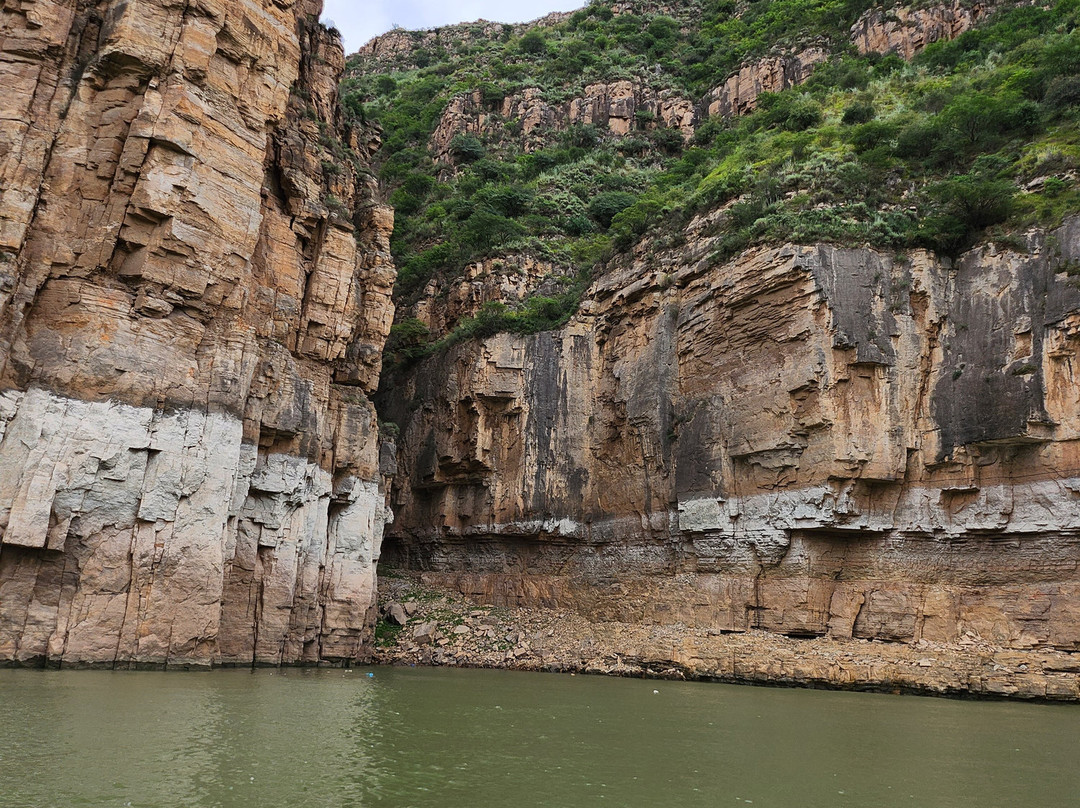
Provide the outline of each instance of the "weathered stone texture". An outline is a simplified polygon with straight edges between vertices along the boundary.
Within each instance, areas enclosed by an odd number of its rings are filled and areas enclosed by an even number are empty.
[[[586,86],[583,95],[561,103],[549,103],[538,88],[530,88],[494,101],[486,101],[480,91],[461,93],[453,97],[444,111],[430,142],[436,160],[452,163],[451,141],[459,134],[471,134],[495,140],[508,137],[518,140],[526,151],[541,147],[550,139],[552,131],[562,131],[572,125],[587,125],[615,136],[626,136],[633,130],[650,131],[659,127],[678,129],[686,140],[690,138],[699,119],[698,105],[672,90],[658,90],[638,81],[621,80],[609,83],[597,83]]]
[[[0,102],[0,191],[0,640],[0,661],[70,663],[249,663],[351,658],[364,655],[384,511],[376,419],[366,394],[377,386],[382,346],[392,317],[391,211],[375,202],[374,188],[345,147],[352,146],[365,159],[375,136],[345,126],[337,106],[336,79],[345,62],[340,42],[318,24],[319,2],[25,1],[3,6],[0,75],[8,92]]]
[[[776,93],[803,83],[811,74],[816,65],[828,60],[830,54],[822,48],[813,47],[794,53],[783,53],[767,57],[744,65],[723,83],[712,90],[706,100],[708,115],[731,117],[747,114],[756,108],[758,95],[765,92]]]
[[[421,30],[407,30],[398,28],[373,38],[366,43],[351,57],[360,69],[366,72],[386,71],[390,69],[401,70],[425,66],[431,57],[432,52],[444,47],[468,46],[480,41],[488,42],[520,35],[531,28],[541,28],[561,23],[571,16],[571,12],[552,12],[531,22],[510,24],[480,19],[476,21]]]
[[[447,279],[438,274],[432,278],[413,303],[399,302],[398,317],[403,318],[413,317],[422,322],[432,334],[447,334],[464,318],[474,316],[486,304],[493,303],[518,304],[532,293],[549,294],[560,287],[560,277],[565,277],[566,269],[554,264],[549,260],[538,259],[527,254],[512,254],[493,259],[482,259],[465,267],[461,276]]]
[[[596,618],[705,625],[727,632],[760,628],[796,635],[949,641],[968,632],[1013,647],[1080,649],[1080,393],[1072,369],[1080,358],[1080,291],[1065,270],[1080,253],[1080,224],[1074,219],[1053,233],[1031,232],[1023,251],[986,245],[949,264],[920,251],[903,258],[864,249],[792,246],[755,249],[724,265],[709,259],[716,246],[699,221],[689,227],[687,248],[638,256],[594,283],[579,314],[561,331],[526,337],[503,335],[456,348],[396,381],[383,413],[403,426],[389,554],[400,563],[447,573],[450,584],[494,602],[575,604]]]
[[[916,8],[901,6],[889,9],[873,8],[864,13],[851,29],[851,39],[859,53],[894,53],[905,59],[909,59],[934,41],[953,39],[968,30],[994,7],[994,2],[965,3],[955,0],[951,5],[929,6]]]

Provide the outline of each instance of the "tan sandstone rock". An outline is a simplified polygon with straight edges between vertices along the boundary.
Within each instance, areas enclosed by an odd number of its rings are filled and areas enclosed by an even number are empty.
[[[880,8],[871,9],[864,13],[851,29],[851,39],[860,54],[873,53],[894,53],[905,59],[910,59],[928,45],[936,41],[953,39],[968,30],[994,7],[994,2],[966,3],[956,0],[950,5],[931,6],[916,8],[900,6],[886,11]]]

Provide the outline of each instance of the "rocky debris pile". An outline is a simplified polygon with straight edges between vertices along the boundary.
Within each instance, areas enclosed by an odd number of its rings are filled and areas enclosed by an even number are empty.
[[[376,629],[375,663],[401,665],[441,665],[767,684],[892,692],[1080,701],[1080,655],[1053,651],[1003,649],[970,634],[953,643],[920,642],[909,644],[852,639],[793,638],[762,631],[733,633],[689,628],[681,624],[655,625],[590,621],[568,610],[537,608],[507,608],[478,604],[424,582],[421,576],[396,572],[379,578],[380,619]]]
[[[383,664],[456,665],[474,667],[510,667],[527,669],[572,670],[584,669],[584,651],[589,643],[574,640],[585,636],[590,622],[565,611],[484,606],[474,605],[458,595],[422,584],[416,577],[394,577],[380,578],[379,622],[376,627],[376,661]]]

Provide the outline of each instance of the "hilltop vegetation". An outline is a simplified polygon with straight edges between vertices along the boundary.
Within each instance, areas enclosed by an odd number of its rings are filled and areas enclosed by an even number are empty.
[[[898,251],[919,246],[954,256],[988,235],[1000,241],[1033,224],[1052,226],[1080,205],[1075,179],[1080,150],[1077,123],[1080,112],[1080,0],[1033,6],[1002,4],[983,23],[952,41],[930,45],[909,64],[894,55],[856,53],[848,29],[871,4],[860,0],[689,0],[674,7],[615,14],[610,2],[595,2],[558,23],[529,29],[506,27],[493,39],[470,35],[468,26],[445,30],[437,48],[409,54],[379,73],[349,74],[342,87],[345,104],[354,116],[379,123],[386,136],[376,163],[397,218],[392,250],[400,268],[399,296],[414,297],[435,274],[448,278],[479,257],[524,253],[543,256],[562,268],[564,294],[530,303],[522,313],[489,306],[485,323],[466,323],[473,331],[542,329],[564,323],[594,267],[645,238],[658,247],[677,245],[683,226],[695,215],[727,205],[714,227],[722,238],[718,261],[760,242],[869,244]],[[548,131],[525,152],[518,121],[499,119],[504,98],[534,87],[551,104],[577,97],[589,83],[630,79],[639,86],[699,100],[742,64],[782,46],[794,50],[812,44],[831,53],[803,85],[758,98],[756,111],[740,118],[699,117],[691,138],[640,113],[625,135],[582,123]],[[445,162],[435,161],[430,139],[455,94],[478,91],[495,127],[453,138]]]

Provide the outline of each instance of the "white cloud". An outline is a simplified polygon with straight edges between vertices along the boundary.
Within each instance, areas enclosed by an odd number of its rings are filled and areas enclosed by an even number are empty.
[[[554,11],[567,11],[582,7],[587,0],[519,0],[511,5],[502,0],[461,0],[450,4],[436,0],[371,0],[362,3],[355,0],[325,0],[322,20],[333,21],[343,35],[347,54],[354,52],[372,37],[390,30],[395,24],[407,29],[419,29],[472,21],[481,18],[499,22],[521,22],[533,20]]]

